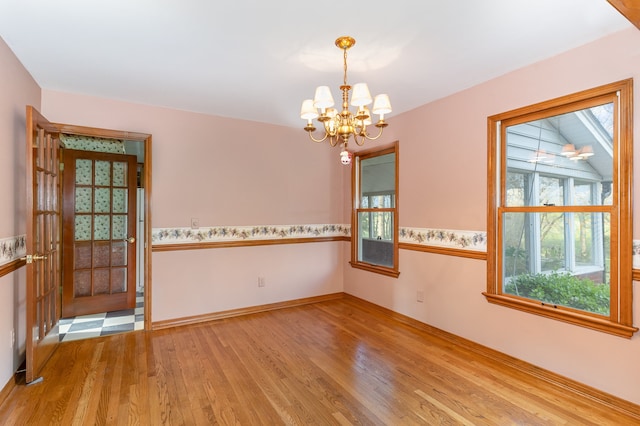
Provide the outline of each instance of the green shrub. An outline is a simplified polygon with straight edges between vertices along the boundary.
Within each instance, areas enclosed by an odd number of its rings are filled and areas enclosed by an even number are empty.
[[[515,295],[540,301],[545,303],[565,306],[603,315],[609,315],[610,295],[609,287],[604,284],[597,284],[588,279],[579,278],[567,273],[553,272],[549,274],[523,274],[512,278],[504,287],[504,293]]]

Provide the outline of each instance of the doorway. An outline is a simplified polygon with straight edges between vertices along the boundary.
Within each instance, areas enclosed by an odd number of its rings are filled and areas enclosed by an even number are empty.
[[[83,309],[65,311],[65,302],[87,290],[63,286],[63,317],[72,317],[61,321],[60,335],[64,340],[108,334],[113,332],[143,329],[150,330],[151,304],[150,272],[151,231],[149,201],[151,194],[151,135],[78,126],[57,123],[64,144],[63,155],[65,162],[63,174],[76,172],[67,168],[76,167],[66,160],[67,154],[69,158],[77,157],[78,150],[87,155],[101,157],[92,166],[108,167],[111,172],[108,183],[93,187],[93,183],[82,188],[84,192],[91,191],[91,202],[97,202],[96,191],[107,192],[111,203],[107,212],[98,211],[101,215],[100,220],[109,224],[108,238],[99,236],[97,240],[91,239],[90,245],[98,249],[84,250],[84,261],[88,260],[86,254],[90,252],[88,268],[78,268],[78,259],[82,259],[83,253],[77,250],[81,243],[74,246],[77,223],[89,220],[91,233],[97,228],[97,222],[87,215],[77,220],[82,214],[71,210],[71,217],[64,217],[63,238],[71,242],[71,255],[63,261],[63,276],[65,280],[72,274],[96,277],[100,282],[122,287],[126,283],[125,305],[115,303],[104,294],[93,294],[82,302],[92,299],[90,311]],[[122,199],[123,186],[127,186],[120,181],[112,182],[116,169],[120,175],[124,164],[131,173],[123,176],[129,181],[126,202],[128,212],[139,212],[132,217],[123,216],[122,203],[116,198]],[[65,188],[64,184],[61,189],[63,198],[75,198],[75,188]],[[123,265],[131,265],[132,257],[134,266],[132,273],[123,278],[126,270]],[[103,204],[95,208],[105,209]],[[76,330],[80,333],[71,337]]]

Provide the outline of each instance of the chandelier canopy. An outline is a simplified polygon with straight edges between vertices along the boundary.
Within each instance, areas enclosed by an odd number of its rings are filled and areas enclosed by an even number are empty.
[[[372,99],[366,83],[358,83],[353,86],[353,92],[350,104],[358,109],[354,114],[349,109],[349,95],[352,87],[347,84],[347,50],[355,44],[355,39],[348,36],[342,36],[335,41],[335,45],[343,51],[344,79],[340,89],[342,93],[342,111],[337,111],[334,107],[334,99],[328,86],[320,86],[316,88],[314,99],[303,100],[300,116],[303,120],[308,120],[304,130],[308,132],[310,138],[315,142],[322,142],[327,139],[332,147],[339,143],[343,146],[340,155],[343,164],[350,164],[351,156],[347,149],[349,139],[353,137],[356,144],[362,146],[366,140],[374,140],[380,137],[384,128],[389,125],[384,121],[384,115],[392,111],[388,94],[377,95],[373,101],[372,113],[379,115],[378,121],[373,125],[379,129],[377,135],[371,136],[367,131],[367,126],[372,124],[371,113],[367,105],[372,104]],[[313,132],[317,129],[313,122],[314,118],[324,126],[324,135],[315,138]]]

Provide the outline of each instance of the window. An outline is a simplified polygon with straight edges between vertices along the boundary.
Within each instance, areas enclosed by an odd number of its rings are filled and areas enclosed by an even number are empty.
[[[630,338],[638,329],[632,326],[632,226],[631,222],[632,144],[632,80],[627,80],[490,117],[488,121],[489,129],[488,268],[486,296],[489,302],[572,323]]]
[[[351,266],[395,277],[399,276],[398,267],[398,219],[397,215],[398,203],[398,145],[396,141],[392,146],[372,151],[363,151],[354,153],[352,176],[354,194],[353,201],[352,226],[352,255]]]

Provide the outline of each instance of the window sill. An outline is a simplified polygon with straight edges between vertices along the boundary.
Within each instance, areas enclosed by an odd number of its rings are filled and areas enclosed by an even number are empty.
[[[638,331],[638,327],[629,326],[608,320],[602,317],[598,317],[567,310],[555,308],[550,305],[543,305],[539,302],[522,299],[518,299],[513,297],[483,292],[488,302],[553,319],[599,331],[621,337],[630,338]]]
[[[394,278],[398,278],[400,272],[396,270],[390,268],[369,264],[350,261],[351,266],[354,268],[389,276]]]

